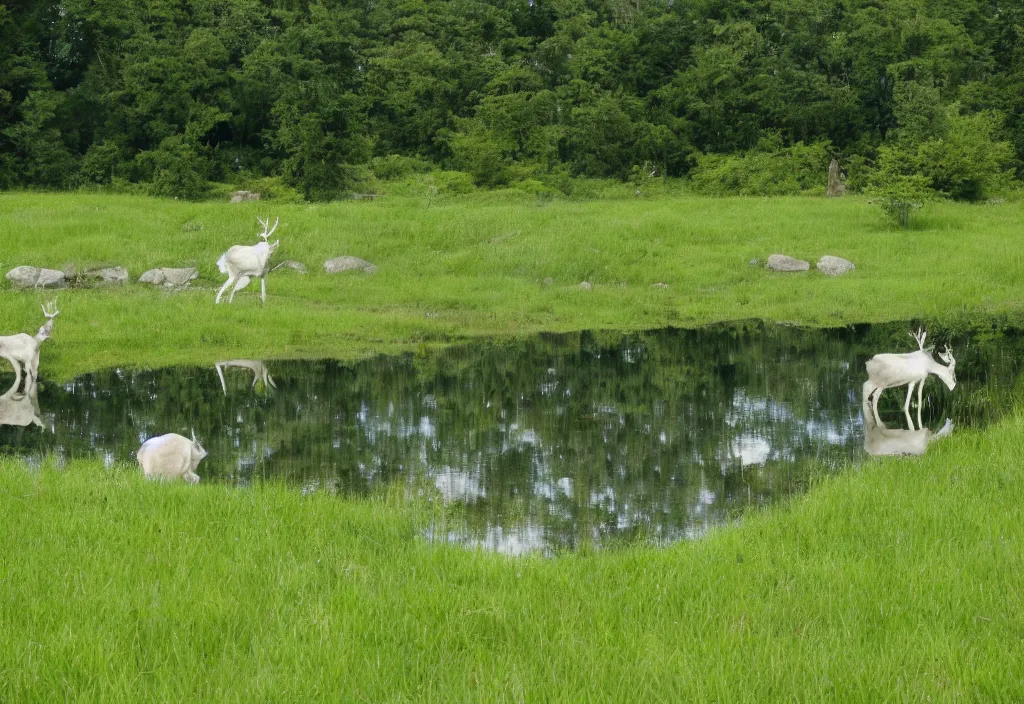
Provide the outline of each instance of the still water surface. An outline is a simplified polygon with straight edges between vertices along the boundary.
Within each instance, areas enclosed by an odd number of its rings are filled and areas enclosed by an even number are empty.
[[[959,384],[952,393],[934,377],[925,386],[924,431],[909,435],[902,411],[903,390],[886,391],[879,409],[887,428],[864,427],[860,395],[865,361],[878,351],[901,352],[916,350],[906,324],[818,330],[749,324],[692,330],[666,330],[626,335],[588,332],[479,343],[349,363],[330,361],[268,361],[265,366],[180,367],[151,370],[112,369],[85,375],[63,385],[44,381],[35,404],[8,399],[0,415],[21,420],[0,427],[0,452],[36,459],[44,453],[132,462],[141,441],[161,433],[195,431],[210,455],[197,468],[203,481],[242,485],[272,477],[302,487],[362,496],[398,484],[445,504],[459,519],[431,530],[431,539],[464,542],[512,552],[534,549],[549,551],[633,539],[663,542],[700,536],[708,527],[735,519],[747,507],[769,503],[806,489],[811,466],[837,469],[868,457],[865,449],[924,451],[932,431],[982,424],[996,418],[1018,379],[1018,335],[953,340]],[[22,427],[27,413],[45,425]],[[4,372],[0,381],[5,389],[14,379]]]

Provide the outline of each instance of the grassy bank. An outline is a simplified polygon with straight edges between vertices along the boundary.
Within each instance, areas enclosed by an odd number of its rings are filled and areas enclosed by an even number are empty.
[[[226,357],[356,356],[467,337],[588,328],[638,329],[757,317],[819,325],[932,316],[1020,313],[1024,305],[1019,283],[1024,254],[1019,242],[1024,205],[930,205],[911,231],[890,230],[876,207],[861,199],[716,199],[684,197],[551,203],[497,196],[431,202],[403,199],[311,205],[189,203],[124,196],[0,194],[0,270],[26,263],[45,267],[123,265],[134,275],[156,266],[198,266],[201,276],[188,291],[169,293],[135,284],[120,290],[81,289],[63,293],[55,335],[43,350],[44,375],[61,378],[92,368],[122,364],[206,363]],[[213,306],[214,293],[222,282],[214,261],[230,244],[256,242],[256,214],[280,215],[281,247],[275,260],[295,259],[310,266],[308,277],[281,268],[270,276],[268,306],[260,308],[254,285],[231,305]],[[853,260],[858,271],[834,280],[817,273],[775,275],[747,262],[778,251],[813,261],[827,252]],[[41,323],[38,292],[18,292],[0,288],[0,330],[35,330]],[[322,261],[343,254],[360,256],[379,266],[377,274],[325,275]],[[593,290],[579,290],[582,280],[593,284]]]
[[[266,485],[247,490],[148,484],[132,466],[104,470],[98,461],[36,471],[0,457],[0,701],[268,700],[403,701],[1018,701],[1024,698],[1024,594],[1021,589],[1024,467],[1024,410],[984,432],[958,432],[916,460],[879,460],[821,480],[808,494],[692,543],[521,560],[430,544],[417,537],[429,516],[387,499],[360,502]],[[663,199],[541,204],[497,198],[430,203],[414,200],[269,208],[265,205],[186,204],[133,197],[0,195],[0,267],[121,264],[134,274],[155,266],[198,265],[202,277],[190,290],[168,293],[133,285],[117,290],[80,289],[63,293],[54,337],[44,347],[41,374],[54,379],[113,364],[204,363],[227,357],[354,356],[479,335],[587,328],[644,328],[754,317],[821,325],[926,317],[1021,316],[1021,205],[931,205],[915,230],[889,231],[874,207],[861,200]],[[310,275],[275,272],[266,309],[249,294],[215,308],[216,258],[229,244],[254,241],[254,215],[280,214],[281,256],[309,264]],[[812,260],[827,252],[854,260],[858,271],[837,280],[817,274],[773,275],[747,262],[777,251]],[[40,325],[39,292],[0,291],[0,330],[33,330]],[[318,269],[324,258],[344,254],[362,256],[381,267],[377,274],[328,277]]]
[[[321,697],[337,701],[1019,701],[1024,695],[1024,600],[1020,586],[1024,517],[1019,498],[1024,486],[1024,415],[1018,414],[986,433],[964,432],[936,445],[923,460],[879,460],[821,483],[812,493],[691,544],[521,560],[425,544],[414,536],[420,520],[386,502],[352,502],[268,486],[256,490],[156,485],[143,482],[134,469],[83,464],[39,473],[0,460],[0,521],[7,535],[0,545],[0,701],[297,700]]]

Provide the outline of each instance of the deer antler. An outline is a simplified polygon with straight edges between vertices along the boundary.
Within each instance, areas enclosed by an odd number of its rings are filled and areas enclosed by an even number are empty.
[[[263,226],[263,232],[258,234],[264,241],[268,241],[270,236],[276,229],[279,222],[279,218],[275,219],[273,227],[269,227],[269,217],[265,220],[261,218],[257,217],[258,222]]]
[[[939,356],[947,365],[951,364],[955,362],[952,351],[948,344],[947,344],[944,351],[939,352]]]
[[[51,319],[55,318],[60,312],[57,307],[57,297],[41,306],[44,317]]]
[[[920,350],[924,351],[924,343],[928,333],[921,328],[920,327],[916,333],[908,333],[918,344]]]

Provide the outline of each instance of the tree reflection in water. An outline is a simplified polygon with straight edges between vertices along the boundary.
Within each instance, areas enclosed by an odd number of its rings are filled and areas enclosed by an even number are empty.
[[[448,504],[461,518],[457,529],[436,527],[430,535],[515,552],[536,548],[551,550],[641,538],[658,542],[698,536],[712,526],[734,519],[747,506],[767,503],[805,489],[811,464],[835,469],[865,453],[860,396],[866,358],[905,342],[907,323],[825,331],[745,324],[631,334],[588,332],[479,343],[344,364],[333,361],[270,361],[253,374],[272,373],[276,389],[265,383],[253,388],[253,375],[194,367],[140,371],[117,369],[88,374],[64,385],[44,384],[39,393],[41,415],[52,432],[0,426],[0,452],[25,455],[102,456],[131,462],[142,440],[161,433],[197,431],[209,453],[201,469],[203,480],[246,485],[255,479],[280,478],[303,487],[364,495],[397,482]],[[986,344],[973,344],[958,365],[959,386],[951,395],[938,383],[926,386],[925,422],[950,418],[959,426],[977,423],[1002,407],[993,400],[1014,386],[1018,340],[1002,334]],[[885,416],[902,417],[902,408],[894,401],[880,409]]]

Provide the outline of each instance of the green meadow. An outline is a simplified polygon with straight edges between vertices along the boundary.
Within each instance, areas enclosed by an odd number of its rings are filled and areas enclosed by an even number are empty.
[[[1024,405],[985,431],[958,431],[916,459],[878,459],[815,479],[809,492],[695,540],[662,548],[634,545],[546,557],[512,557],[425,542],[424,527],[445,517],[389,494],[358,501],[266,483],[248,489],[147,483],[136,467],[90,460],[36,467],[0,457],[0,701],[705,701],[1024,701],[1024,510]],[[1019,326],[1024,306],[1024,205],[930,203],[908,231],[890,229],[876,206],[863,199],[662,197],[551,203],[501,193],[430,201],[415,198],[309,205],[191,203],[104,195],[0,194],[0,268],[125,265],[133,276],[157,266],[197,266],[201,277],[182,291],[139,286],[62,291],[53,337],[42,348],[43,381],[115,365],[152,366],[233,358],[358,357],[483,336],[512,336],[552,330],[656,328],[752,318],[817,326],[915,319]],[[256,242],[256,215],[280,217],[278,261],[300,260],[311,273],[279,269],[270,275],[265,308],[253,284],[229,305],[212,303],[221,282],[214,261],[230,244]],[[857,271],[834,280],[815,271],[785,275],[766,272],[762,261],[774,251],[810,260],[829,253],[855,261]],[[48,294],[1,289],[0,331],[34,331],[43,321],[38,304]],[[326,275],[321,262],[338,255],[358,255],[380,267],[375,274]]]
[[[172,292],[136,284],[117,290],[81,289],[62,294],[54,335],[44,350],[42,366],[50,377],[62,378],[100,367],[130,364],[154,366],[186,361],[204,363],[225,358],[354,357],[479,336],[587,329],[645,329],[753,318],[820,326],[929,317],[1011,316],[1022,310],[1024,255],[1020,242],[1023,205],[930,204],[908,232],[889,227],[877,207],[863,199],[673,197],[572,202],[499,194],[446,199],[399,198],[312,205],[193,203],[123,196],[0,194],[0,271],[24,264],[54,268],[124,265],[135,280],[147,268],[195,265],[201,275],[186,291]],[[283,267],[268,276],[268,304],[260,306],[257,281],[236,296],[233,305],[212,303],[223,280],[214,262],[231,245],[257,242],[257,215],[279,217],[277,262],[296,259],[310,268],[306,277]],[[855,275],[831,279],[815,271],[794,275],[772,274],[749,262],[777,252],[813,261],[827,253],[856,263]],[[45,294],[0,290],[0,329],[34,331],[43,321],[38,304]],[[324,274],[323,260],[342,255],[360,256],[380,267],[376,274]]]

